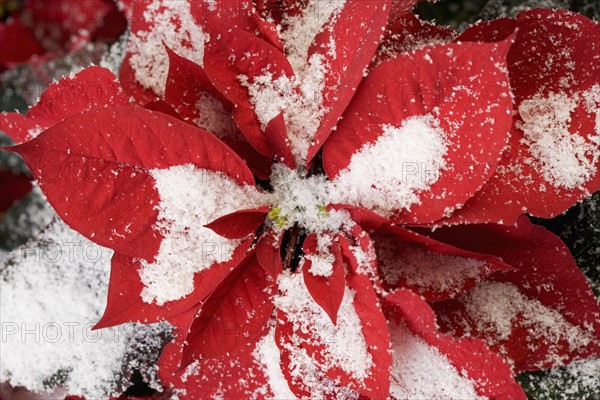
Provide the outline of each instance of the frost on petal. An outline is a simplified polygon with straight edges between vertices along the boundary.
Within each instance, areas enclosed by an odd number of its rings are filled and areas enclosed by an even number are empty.
[[[287,376],[290,387],[299,397],[314,383],[323,394],[344,390],[354,391],[370,397],[387,397],[389,385],[389,375],[387,371],[391,360],[388,353],[389,339],[384,319],[373,290],[367,279],[349,278],[337,317],[336,325],[332,324],[329,316],[314,302],[303,281],[301,274],[282,274],[278,281],[281,295],[275,298],[275,305],[278,310],[278,319],[284,322],[277,325],[279,348],[286,354]],[[347,389],[336,389],[336,385]]]
[[[252,186],[241,186],[223,174],[196,168],[192,165],[184,165],[165,169],[155,169],[151,171],[160,200],[158,206],[159,214],[154,228],[164,236],[156,257],[151,261],[142,261],[143,267],[140,271],[140,277],[145,286],[142,295],[144,301],[160,304],[184,297],[194,290],[194,275],[208,268],[213,264],[226,262],[230,260],[241,239],[234,240],[226,239],[205,226],[216,219],[238,210],[258,207],[264,204],[264,197]]]
[[[466,251],[431,239],[401,228],[388,226],[381,228],[371,235],[377,256],[377,263],[385,288],[392,292],[399,288],[409,288],[420,294],[428,301],[441,301],[456,297],[460,293],[467,291],[479,282],[495,272],[511,268],[496,257]]]

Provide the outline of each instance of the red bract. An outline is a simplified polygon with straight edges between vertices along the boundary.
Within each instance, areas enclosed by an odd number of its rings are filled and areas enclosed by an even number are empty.
[[[175,340],[166,347],[159,363],[162,381],[182,398],[422,398],[435,397],[525,399],[513,372],[545,368],[600,354],[599,307],[587,283],[560,240],[520,216],[516,226],[468,225],[429,231],[426,227],[457,222],[513,220],[525,210],[542,216],[540,199],[520,192],[555,171],[533,161],[548,130],[524,143],[523,130],[539,128],[547,98],[567,88],[576,108],[566,110],[580,165],[595,165],[600,155],[595,143],[599,79],[594,58],[576,54],[581,36],[598,31],[598,24],[569,13],[535,10],[521,14],[515,23],[505,19],[467,31],[453,44],[454,32],[420,21],[409,12],[415,2],[345,1],[321,9],[318,2],[256,2],[198,2],[146,1],[126,2],[132,34],[119,80],[139,105],[129,105],[107,71],[94,67],[55,85],[54,92],[73,82],[104,82],[119,95],[73,106],[60,101],[51,109],[45,96],[27,117],[5,114],[9,134],[23,143],[13,149],[24,157],[51,203],[67,223],[91,239],[114,250],[108,305],[98,328],[131,321],[154,322],[167,319],[175,328]],[[551,194],[553,216],[596,189],[597,170],[590,167],[574,184]],[[547,33],[570,46],[575,75],[554,66],[556,49],[547,45]],[[507,162],[536,172],[536,177],[508,191]],[[492,206],[479,207],[490,187],[505,190]],[[534,62],[533,47],[552,63]],[[35,127],[47,129],[34,139],[29,132]],[[490,315],[494,300],[506,307]],[[439,333],[431,306],[438,313]]]
[[[9,9],[9,13],[5,22],[0,23],[0,46],[4,49],[0,53],[0,70],[13,67],[21,63],[30,61],[37,62],[58,56],[65,52],[73,51],[92,40],[115,41],[126,28],[126,21],[123,15],[118,11],[116,3],[111,0],[89,0],[81,1],[59,0],[25,0],[13,10]]]

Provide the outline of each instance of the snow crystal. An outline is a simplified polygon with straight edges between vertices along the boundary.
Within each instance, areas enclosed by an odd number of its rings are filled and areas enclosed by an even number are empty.
[[[138,363],[135,357],[158,354],[161,343],[159,327],[130,325],[96,331],[90,330],[99,319],[105,306],[112,251],[101,247],[87,240],[56,219],[36,240],[8,254],[5,263],[0,266],[2,345],[0,349],[0,381],[23,387],[36,392],[50,392],[60,386],[72,395],[81,395],[87,398],[107,398],[122,391],[129,381],[124,372],[139,367],[145,372],[156,374],[149,365]],[[149,379],[156,382],[156,376]],[[134,344],[138,348],[132,352]]]
[[[353,156],[348,167],[340,173],[334,181],[337,190],[338,202],[352,204],[375,210],[385,215],[389,215],[391,210],[409,209],[413,205],[419,203],[419,193],[427,189],[439,179],[441,172],[446,165],[444,157],[447,151],[446,135],[431,115],[408,118],[401,127],[388,125],[382,126],[383,133],[375,143],[367,144]]]
[[[239,210],[254,208],[267,204],[266,198],[252,186],[240,186],[230,178],[220,173],[197,168],[192,165],[184,165],[163,169],[155,169],[150,172],[155,179],[160,199],[158,220],[154,228],[164,235],[158,254],[152,263],[142,260],[143,267],[139,271],[140,277],[145,286],[142,292],[144,302],[161,304],[182,298],[191,293],[194,288],[194,274],[207,269],[214,263],[229,261],[241,240],[229,240],[203,226],[218,218]]]
[[[201,28],[195,21],[190,11],[189,1],[155,0],[148,7],[144,14],[145,21],[153,28],[149,31],[140,31],[132,33],[128,51],[131,53],[130,63],[135,73],[136,80],[144,87],[150,89],[159,96],[163,97],[169,66],[168,55],[164,46],[163,42],[179,55],[201,65],[203,61],[205,36]]]
[[[280,276],[278,280],[280,294],[275,300],[276,307],[284,312],[295,330],[307,333],[314,340],[316,344],[324,346],[324,358],[328,361],[319,367],[325,372],[333,367],[338,367],[359,380],[364,379],[371,374],[373,363],[362,329],[362,324],[353,306],[354,292],[347,287],[338,314],[337,325],[332,325],[330,318],[312,298],[305,285],[302,274],[286,274]],[[291,371],[292,375],[297,371]]]
[[[447,357],[408,330],[404,324],[390,326],[390,332],[392,339],[392,370],[390,394],[395,399],[428,399],[435,400],[458,399],[482,399],[476,392],[472,382],[466,377],[461,376],[459,372],[450,362]]]
[[[595,175],[597,169],[596,165],[600,157],[600,132],[597,128],[589,137],[589,141],[584,138],[585,132],[570,132],[571,114],[578,106],[582,96],[586,101],[589,111],[595,113],[598,117],[598,106],[600,99],[596,91],[592,90],[582,94],[570,95],[559,93],[552,93],[547,96],[536,95],[522,102],[518,109],[523,122],[516,125],[523,131],[524,137],[521,142],[528,146],[533,159],[529,161],[539,170],[543,178],[557,188],[575,189],[585,184]]]
[[[569,352],[585,346],[593,340],[593,336],[579,327],[571,324],[556,310],[547,307],[536,299],[528,299],[514,284],[487,281],[480,283],[469,292],[461,296],[461,300],[465,305],[465,309],[468,316],[477,323],[477,328],[489,337],[490,343],[508,340],[511,334],[513,325],[518,319],[521,326],[528,330],[530,342],[527,344],[532,352],[542,345],[549,345],[547,352],[547,359],[560,362],[563,357],[556,344],[560,341],[566,341],[570,347]]]
[[[407,247],[399,248],[398,243],[391,237],[379,237],[374,240],[377,253],[377,258],[380,269],[386,282],[391,285],[395,285],[403,278],[409,286],[415,285],[422,289],[432,290],[436,293],[450,291],[453,295],[458,293],[467,281],[476,277],[490,269],[486,262],[475,259],[431,252],[419,247]]]
[[[275,164],[271,177],[271,183],[273,187],[273,192],[271,203],[278,211],[278,229],[288,229],[296,223],[307,231],[319,233],[328,232],[336,232],[352,223],[348,212],[344,210],[334,210],[328,211],[324,208],[331,203],[331,183],[323,176],[314,175],[307,178],[281,164]]]
[[[273,327],[269,334],[265,336],[259,341],[253,354],[255,358],[264,368],[265,374],[268,378],[268,382],[275,399],[285,399],[287,400],[296,399],[296,397],[291,391],[281,369],[281,360],[279,348],[277,346],[275,340],[275,331]]]

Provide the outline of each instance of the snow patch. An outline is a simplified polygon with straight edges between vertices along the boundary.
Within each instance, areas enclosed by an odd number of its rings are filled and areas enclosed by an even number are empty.
[[[420,203],[419,193],[428,189],[439,179],[441,171],[446,167],[445,155],[447,154],[448,146],[446,135],[432,115],[409,117],[401,127],[386,125],[382,126],[383,133],[375,143],[367,144],[358,152],[354,154],[348,167],[340,173],[334,181],[337,192],[337,202],[356,205],[374,210],[384,215],[390,215],[393,210],[409,210],[412,205]]]
[[[558,188],[573,189],[580,187],[589,181],[597,173],[597,164],[600,157],[600,137],[598,104],[600,104],[599,90],[597,85],[586,93],[571,95],[560,93],[552,93],[547,96],[537,95],[523,101],[519,106],[518,110],[523,122],[517,123],[517,127],[523,131],[524,136],[521,142],[529,147],[532,159],[527,161],[536,167],[547,182]],[[592,132],[586,141],[587,132],[571,132],[571,115],[579,105],[582,97],[588,111],[596,114],[596,132]]]
[[[484,399],[478,396],[472,381],[465,377],[461,376],[460,372],[451,364],[447,357],[408,330],[403,324],[397,325],[392,324],[389,329],[392,340],[392,370],[390,394],[395,399],[428,399],[435,400],[458,399]]]
[[[141,261],[142,267],[139,271],[140,277],[145,286],[142,292],[142,299],[148,303],[155,302],[159,305],[185,297],[194,290],[194,274],[207,269],[216,263],[229,261],[241,240],[229,240],[203,226],[218,218],[239,210],[254,208],[267,204],[266,197],[251,186],[242,187],[224,174],[197,168],[189,164],[165,169],[155,169],[150,172],[155,179],[160,199],[158,220],[154,228],[164,236],[158,253],[153,262]]]

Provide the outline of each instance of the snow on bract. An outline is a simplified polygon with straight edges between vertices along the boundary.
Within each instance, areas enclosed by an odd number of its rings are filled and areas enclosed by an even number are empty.
[[[192,165],[184,165],[163,169],[151,170],[160,197],[159,214],[155,229],[164,235],[158,254],[152,262],[142,260],[143,267],[139,271],[140,277],[145,286],[141,296],[146,303],[155,302],[160,305],[168,301],[177,300],[191,293],[194,288],[194,274],[209,268],[212,264],[229,261],[241,240],[229,240],[217,234],[204,226],[218,218],[238,210],[254,208],[263,205],[264,196],[251,186],[242,187],[223,174],[197,168]]]
[[[473,289],[460,297],[460,301],[464,303],[466,314],[473,320],[478,331],[484,333],[489,345],[509,340],[517,324],[527,330],[528,334],[527,344],[530,351],[536,351],[542,346],[547,346],[543,363],[551,362],[558,365],[572,353],[586,346],[595,339],[592,333],[570,323],[557,311],[542,304],[539,300],[526,297],[514,284],[485,281],[480,283]],[[561,346],[560,342],[566,342],[568,348],[566,352]]]
[[[204,53],[204,46],[205,36],[201,28],[196,22],[190,12],[190,5],[188,1],[154,0],[143,13],[143,18],[148,28],[132,32],[128,48],[131,57],[129,61],[135,73],[135,78],[141,85],[159,95],[164,96],[165,85],[169,67],[168,55],[164,45],[168,46],[178,54],[191,60],[198,64],[202,65]]]
[[[34,392],[52,391],[59,386],[72,395],[80,395],[89,398],[104,398],[121,393],[128,384],[128,378],[122,374],[132,368],[141,368],[143,375],[157,388],[156,368],[143,363],[143,359],[152,364],[162,344],[159,334],[163,334],[166,327],[129,325],[96,331],[91,330],[104,310],[112,251],[92,243],[56,219],[33,241],[6,255],[6,261],[0,266],[2,343],[0,347],[0,381],[10,383],[13,387],[22,386]]]
[[[307,335],[311,339],[296,337],[301,342],[306,340],[308,345],[323,346],[323,354],[324,364],[317,367],[322,371],[327,371],[335,367],[340,368],[358,380],[362,380],[370,374],[373,363],[372,357],[368,351],[367,343],[362,330],[362,324],[353,306],[354,292],[347,287],[338,313],[337,325],[333,326],[330,318],[313,299],[307,289],[301,274],[282,274],[278,280],[280,295],[274,299],[276,308],[284,313],[295,331]],[[298,373],[302,370],[298,368],[290,373]],[[311,362],[316,362],[313,357]]]
[[[468,399],[473,400],[484,399],[478,396],[472,381],[462,375],[438,349],[429,345],[422,339],[415,335],[402,324],[392,324],[389,329],[392,340],[392,355],[393,359],[390,395],[395,399],[429,399],[434,400],[457,399]]]
[[[408,246],[400,248],[393,238],[384,236],[374,240],[377,253],[378,265],[385,281],[391,285],[396,285],[402,280],[411,288],[431,291],[435,293],[442,293],[446,292],[451,295],[457,295],[468,281],[477,277],[489,270],[489,266],[485,261],[469,258],[437,253],[421,248]]]
[[[598,121],[600,99],[592,90],[583,94],[570,95],[561,93],[552,93],[547,96],[537,95],[522,101],[519,106],[518,110],[523,122],[517,122],[517,127],[523,131],[524,135],[522,142],[528,146],[533,159],[528,162],[534,163],[544,179],[556,187],[571,189],[577,188],[583,185],[593,178],[597,171],[597,164],[600,157],[600,133],[598,129],[586,139],[585,132],[571,132],[572,114],[583,100],[586,104],[589,112],[595,114]]]
[[[388,216],[392,210],[410,209],[412,205],[420,203],[419,193],[426,190],[439,179],[440,175],[446,164],[444,157],[448,149],[446,135],[431,115],[408,118],[400,127],[388,125],[382,127],[383,133],[375,143],[367,144],[352,156],[350,163],[346,169],[342,170],[334,181],[339,203],[347,203],[371,209]]]

